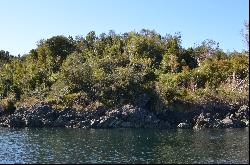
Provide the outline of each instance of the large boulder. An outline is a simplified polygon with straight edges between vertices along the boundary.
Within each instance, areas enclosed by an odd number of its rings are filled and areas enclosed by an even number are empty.
[[[37,127],[52,126],[53,122],[57,117],[58,116],[56,112],[48,106],[46,105],[40,104],[36,104],[30,108],[24,115],[23,117],[25,121],[26,125],[26,126],[31,127]]]
[[[72,126],[77,124],[73,122],[77,117],[77,115],[76,111],[69,108],[65,108],[65,109],[58,111],[57,114],[58,117],[56,118],[55,119],[53,123],[53,126],[56,127],[74,127]]]
[[[84,110],[86,111],[86,114],[85,114],[87,118],[93,119],[97,119],[100,118],[100,117],[105,115],[106,111],[107,111],[105,107],[101,106],[99,107],[95,108],[97,109],[90,110],[92,109],[88,109]]]
[[[223,128],[239,128],[249,126],[249,107],[245,105],[242,105],[238,110],[229,112],[223,119],[219,121],[218,127]]]
[[[122,127],[129,128],[127,127],[144,128],[157,128],[160,122],[160,121],[155,114],[145,109],[140,107],[136,107],[128,104],[121,107],[120,108],[112,109],[105,111],[105,114],[102,114],[102,116],[96,119],[97,118],[92,119],[91,122],[91,128],[118,128]]]
[[[239,119],[233,119],[227,116],[227,117],[220,121],[218,127],[221,128],[239,128],[244,127],[246,126],[244,122],[243,122]]]
[[[210,114],[211,113],[204,113],[202,112],[201,114],[197,116],[194,120],[195,120],[195,123],[193,129],[194,129],[198,130],[203,128],[207,128],[211,127],[211,124],[212,120]]]
[[[49,127],[53,125],[53,122],[58,116],[56,112],[48,106],[44,104],[38,103],[40,104],[36,104],[29,108],[25,107],[21,107],[16,110],[15,113],[8,116],[4,123],[8,126],[11,127],[26,127],[24,126],[31,127]]]
[[[240,107],[238,111],[236,111],[234,117],[241,120],[244,119],[249,120],[249,107],[246,105],[244,105]]]
[[[9,127],[24,127],[25,126],[25,122],[23,121],[21,117],[13,115],[8,118],[7,119],[4,123],[3,125]]]

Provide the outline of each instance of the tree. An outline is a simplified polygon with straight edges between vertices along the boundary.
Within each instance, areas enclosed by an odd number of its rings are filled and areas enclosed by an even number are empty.
[[[247,50],[248,52],[249,50],[249,21],[245,21],[244,26],[245,26],[245,30],[242,30],[242,34],[244,38],[246,44]]]
[[[219,48],[219,44],[212,40],[206,40],[196,47],[185,49],[181,44],[181,35],[179,34],[162,36],[152,30],[143,29],[139,32],[133,31],[120,35],[111,30],[108,34],[103,33],[97,37],[94,31],[89,32],[84,38],[80,36],[75,38],[62,36],[54,36],[48,39],[39,41],[36,49],[32,49],[29,53],[19,57],[12,57],[8,51],[0,51],[0,104],[3,99],[10,99],[16,105],[26,100],[33,98],[43,101],[52,101],[63,106],[82,105],[82,107],[98,102],[111,108],[129,103],[140,106],[154,107],[154,110],[164,109],[165,105],[173,103],[177,101],[186,101],[192,99],[195,101],[202,96],[213,92],[219,95],[217,92],[223,90],[225,97],[230,97],[229,87],[232,87],[231,77],[238,81],[248,83],[249,68],[249,59],[245,52],[240,53],[236,52],[228,54]],[[249,35],[248,24],[246,24],[245,40],[249,43]],[[248,88],[246,88],[244,93],[248,93]],[[239,93],[240,98],[243,93]]]
[[[71,53],[75,50],[75,46],[70,37],[68,38],[64,36],[55,36],[43,41],[41,41],[38,46],[37,51],[31,51],[31,52],[35,59],[37,55],[38,57],[38,61],[39,61],[41,65],[46,64],[48,64],[43,67],[49,68],[50,72],[50,73],[57,72],[59,69],[62,63],[70,53]]]
[[[200,66],[203,61],[208,58],[213,56],[216,52],[220,50],[219,47],[219,43],[218,43],[213,40],[207,39],[208,40],[204,40],[201,44],[202,45],[200,45],[195,48],[194,49],[197,61],[199,66]]]
[[[0,50],[0,70],[1,68],[4,64],[9,63],[13,58],[14,60],[14,56],[10,55],[10,53],[8,51]]]
[[[161,62],[161,68],[164,74],[165,73],[170,72],[175,73],[181,71],[180,66],[181,44],[181,36],[178,32],[177,34],[173,36],[174,35],[168,35],[163,39],[165,40],[164,45],[165,49],[162,61]]]

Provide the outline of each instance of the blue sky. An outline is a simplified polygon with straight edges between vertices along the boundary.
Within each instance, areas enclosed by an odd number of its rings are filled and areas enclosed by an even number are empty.
[[[195,45],[193,43],[200,43],[206,39],[212,39],[220,43],[220,47],[226,51],[234,51],[232,50],[242,51],[245,47],[241,31],[244,27],[244,21],[249,19],[249,0],[0,0],[0,48],[9,52],[14,55],[28,53],[30,49],[36,48],[36,42],[41,39],[45,39],[55,35],[61,35],[72,36],[81,35],[85,36],[89,31],[94,30],[97,34],[106,33],[111,29],[118,33],[122,33],[135,30],[138,31],[144,28],[154,30],[162,35],[169,33],[173,34],[176,32],[180,32],[182,36],[182,45],[187,48]]]

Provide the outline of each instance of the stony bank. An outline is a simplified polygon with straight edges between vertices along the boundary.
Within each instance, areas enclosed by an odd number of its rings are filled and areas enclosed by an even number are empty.
[[[20,107],[12,114],[3,114],[3,111],[0,111],[0,126],[5,127],[56,127],[79,128],[86,128],[84,129],[93,128],[150,128],[169,129],[174,128],[191,129],[195,129],[197,130],[207,128],[240,128],[249,126],[249,105],[233,106],[218,105],[207,107],[201,106],[193,107],[193,111],[177,111],[167,110],[160,112],[153,112],[145,108],[134,106],[128,104],[116,109],[107,109],[103,107],[99,107],[93,110],[84,110],[78,111],[73,109],[67,108],[59,110],[54,110],[51,106],[44,103],[37,103],[30,107]]]

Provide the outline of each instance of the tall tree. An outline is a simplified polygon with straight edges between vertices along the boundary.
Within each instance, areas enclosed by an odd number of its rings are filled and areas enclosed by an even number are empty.
[[[245,21],[245,25],[244,23],[245,29],[243,31],[243,36],[246,44],[247,50],[248,52],[249,50],[249,21]]]

